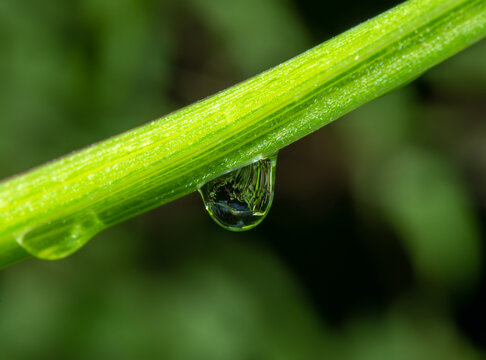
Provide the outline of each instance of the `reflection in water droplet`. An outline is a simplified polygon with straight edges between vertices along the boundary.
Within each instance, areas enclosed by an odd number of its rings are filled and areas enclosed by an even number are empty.
[[[236,231],[242,231],[251,229],[260,223],[268,213],[272,203],[274,192],[275,177],[277,154],[270,157],[259,160],[249,165],[224,174],[219,177],[208,182],[199,189],[207,211],[214,220],[225,229]]]
[[[32,255],[45,260],[54,260],[63,258],[71,254],[80,248],[87,242],[97,233],[102,230],[104,226],[95,215],[90,214],[82,218],[65,218],[45,223],[25,231],[17,236],[17,242],[28,252]]]

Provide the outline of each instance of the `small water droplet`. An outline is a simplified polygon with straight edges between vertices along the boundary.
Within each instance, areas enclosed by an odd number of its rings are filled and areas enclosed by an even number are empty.
[[[54,260],[66,257],[80,248],[85,244],[97,233],[103,229],[103,224],[95,215],[90,214],[80,218],[65,218],[47,222],[24,231],[16,236],[17,242],[28,252],[32,255],[41,259],[48,260]]]
[[[276,166],[277,154],[257,161],[247,166],[226,173],[204,184],[199,190],[206,209],[215,222],[222,226],[223,228],[234,231],[243,231],[248,230],[258,225],[268,213],[271,206],[274,194],[274,190]]]

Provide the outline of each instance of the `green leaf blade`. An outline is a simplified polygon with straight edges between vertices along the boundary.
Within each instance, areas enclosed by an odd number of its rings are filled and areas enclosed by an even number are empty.
[[[0,184],[0,247],[15,249],[14,240],[22,244],[22,239],[46,224],[63,221],[69,224],[92,223],[97,226],[89,230],[90,234],[183,196],[194,191],[205,182],[220,174],[271,154],[318,129],[359,106],[411,81],[433,66],[486,36],[486,3],[482,0],[412,0],[386,12],[278,66],[211,97],[152,122],[101,142],[23,174],[10,178]],[[0,265],[11,263],[13,255],[2,256],[0,251]],[[53,237],[49,246],[57,247],[60,240]]]

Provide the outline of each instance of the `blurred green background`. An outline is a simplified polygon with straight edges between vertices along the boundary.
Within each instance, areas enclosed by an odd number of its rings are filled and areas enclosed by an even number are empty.
[[[357,359],[480,359],[486,356],[486,283],[484,235],[486,228],[486,44],[485,40],[435,68],[410,85],[365,106],[280,152],[274,206],[263,224],[248,233],[231,233],[216,226],[205,212],[196,193],[100,233],[79,252],[60,262],[29,260],[0,272],[0,359],[172,359],[176,360]],[[0,0],[0,178],[4,178],[101,139],[136,126],[198,100],[279,63],[399,3],[395,1],[230,0],[72,0]]]

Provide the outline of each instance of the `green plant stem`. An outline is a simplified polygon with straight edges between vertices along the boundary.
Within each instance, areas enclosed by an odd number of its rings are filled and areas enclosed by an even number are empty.
[[[107,227],[188,194],[210,179],[222,173],[249,163],[259,157],[271,154],[316,130],[357,107],[409,82],[433,66],[486,36],[486,0],[410,0],[276,67],[211,97],[152,122],[96,144],[0,183],[0,268],[34,254],[30,247],[22,247],[16,243],[28,235],[35,246],[55,247],[58,236],[76,225],[90,236]]]

